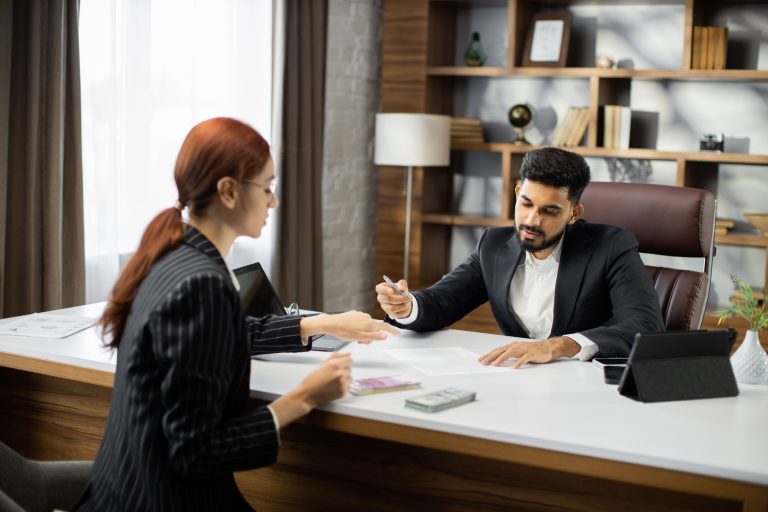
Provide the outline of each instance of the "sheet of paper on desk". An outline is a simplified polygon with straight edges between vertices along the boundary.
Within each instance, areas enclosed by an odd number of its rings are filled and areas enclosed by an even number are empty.
[[[482,365],[478,361],[479,355],[461,347],[437,347],[433,348],[408,348],[383,350],[384,352],[401,361],[413,367],[422,373],[429,376],[480,373],[498,371],[509,371],[502,368]]]
[[[11,335],[50,338],[63,338],[94,325],[96,320],[91,318],[67,315],[61,315],[45,313],[36,313],[11,322],[0,325],[0,335]]]

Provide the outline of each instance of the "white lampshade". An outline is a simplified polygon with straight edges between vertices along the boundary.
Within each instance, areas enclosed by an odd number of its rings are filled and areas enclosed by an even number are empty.
[[[376,115],[374,163],[378,165],[405,166],[448,166],[450,159],[450,116],[425,114],[395,113],[381,113]]]

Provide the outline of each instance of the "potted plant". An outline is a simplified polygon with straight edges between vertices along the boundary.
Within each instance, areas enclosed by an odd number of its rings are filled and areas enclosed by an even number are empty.
[[[732,315],[740,316],[748,322],[748,328],[743,343],[731,357],[731,361],[737,381],[742,383],[753,384],[768,383],[768,356],[759,341],[758,332],[768,326],[768,312],[765,307],[765,303],[760,303],[751,286],[732,273],[731,278],[736,288],[736,292],[731,298],[731,305],[719,316],[718,325]]]

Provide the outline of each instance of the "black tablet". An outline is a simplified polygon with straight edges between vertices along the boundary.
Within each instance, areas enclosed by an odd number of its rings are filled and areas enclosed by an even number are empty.
[[[644,402],[652,402],[737,396],[739,392],[729,357],[737,332],[731,329],[719,331],[676,331],[659,333],[637,334],[627,365],[618,387],[620,394]]]
[[[729,356],[737,334],[735,330],[700,331],[674,331],[644,334],[639,333],[635,335],[635,341],[629,357],[628,363],[639,360],[652,359],[710,356]]]

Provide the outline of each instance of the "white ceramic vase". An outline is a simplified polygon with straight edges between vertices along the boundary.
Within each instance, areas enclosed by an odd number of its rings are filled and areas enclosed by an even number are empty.
[[[761,345],[756,331],[747,330],[744,341],[736,352],[731,356],[731,362],[737,382],[749,384],[768,384],[768,355]]]

